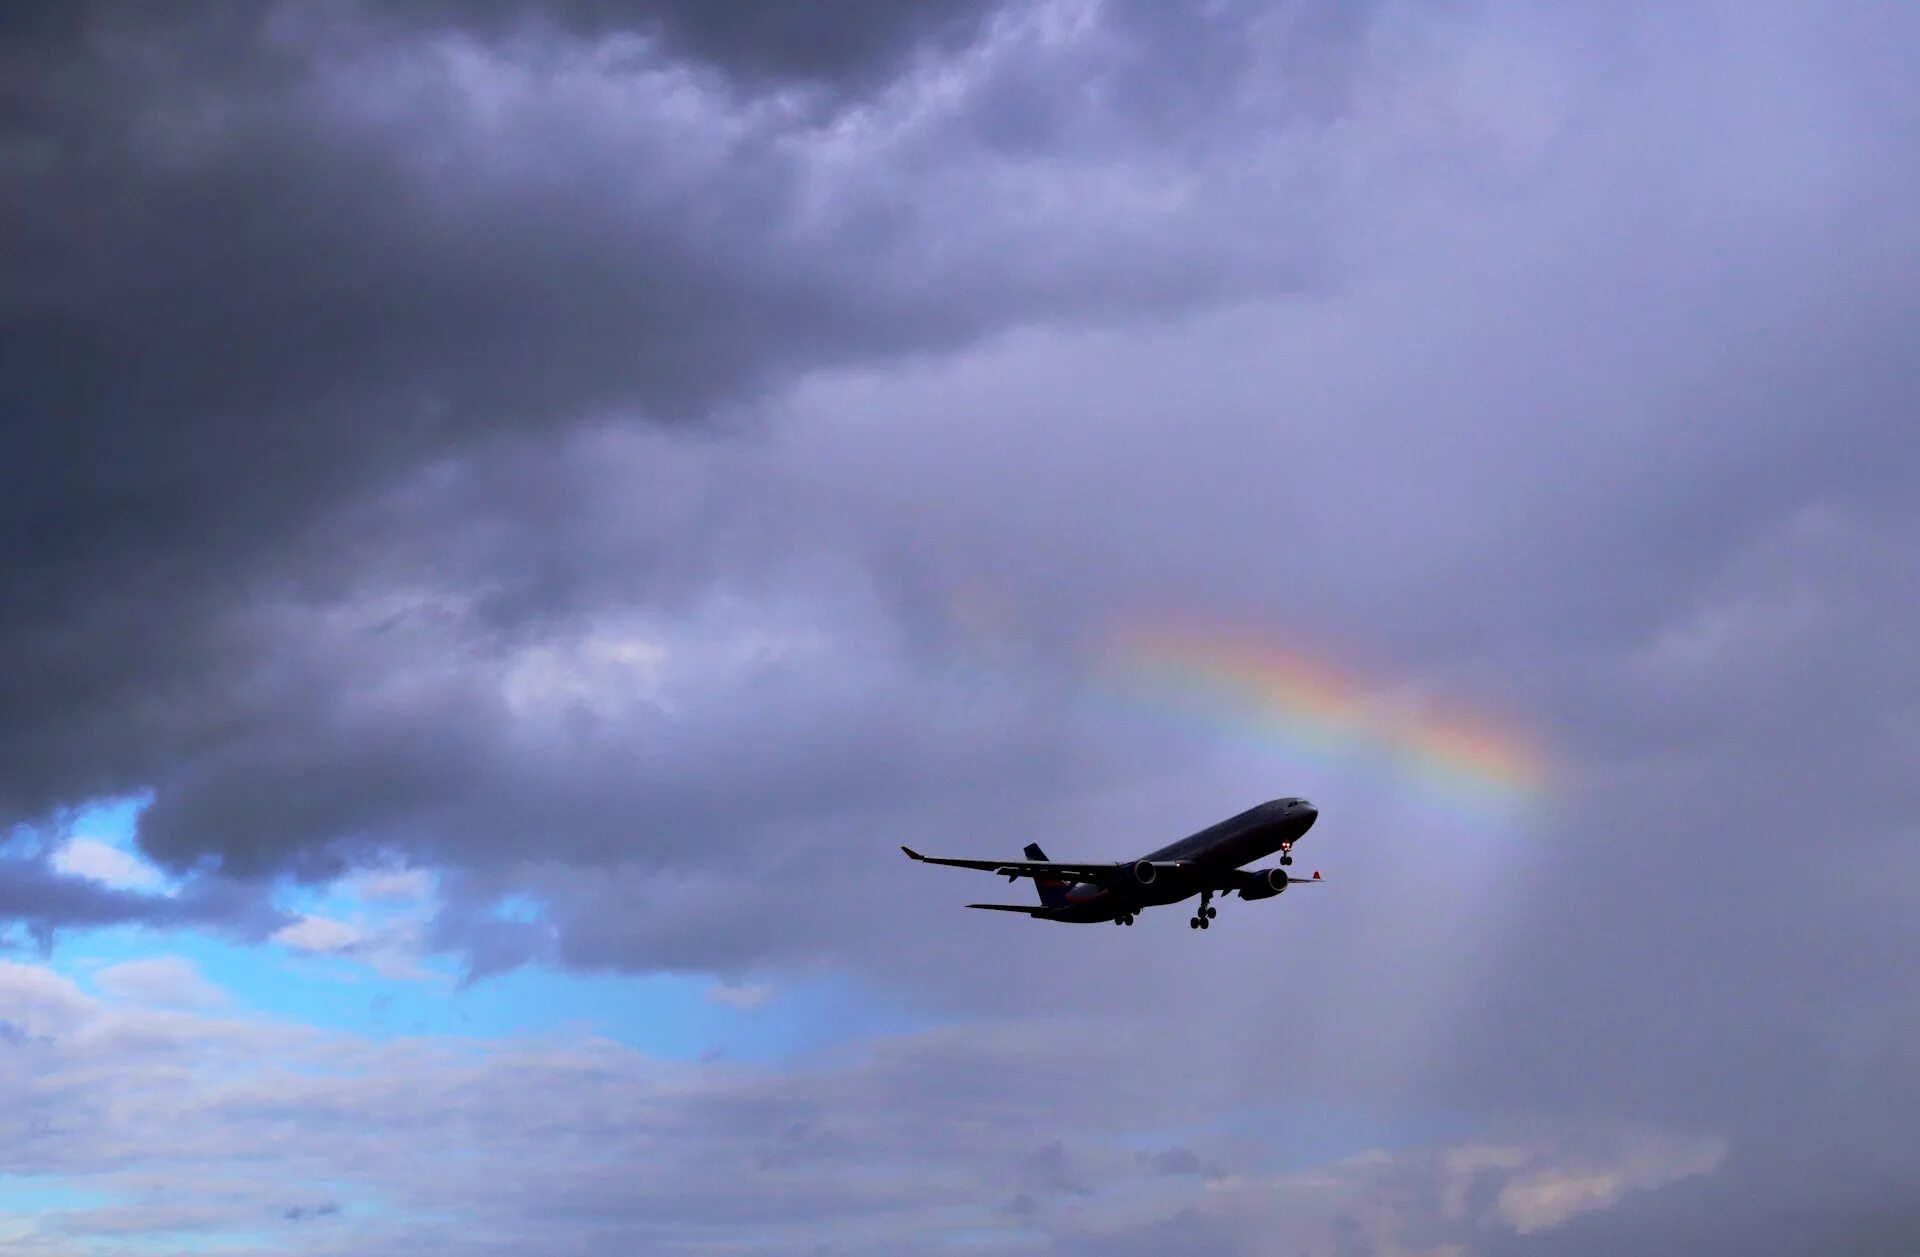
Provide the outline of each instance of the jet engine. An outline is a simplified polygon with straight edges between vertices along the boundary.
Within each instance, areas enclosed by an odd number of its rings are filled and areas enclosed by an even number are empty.
[[[1290,880],[1285,868],[1246,871],[1240,875],[1237,889],[1244,900],[1255,900],[1275,896],[1286,890]]]
[[[1156,865],[1150,860],[1140,860],[1130,866],[1128,872],[1136,884],[1143,886],[1150,885],[1155,881],[1158,871]]]

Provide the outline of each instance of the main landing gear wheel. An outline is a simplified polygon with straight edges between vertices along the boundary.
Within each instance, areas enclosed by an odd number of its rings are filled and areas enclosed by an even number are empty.
[[[1130,913],[1124,913],[1114,918],[1114,924],[1122,926],[1132,926],[1134,923],[1134,914]]]

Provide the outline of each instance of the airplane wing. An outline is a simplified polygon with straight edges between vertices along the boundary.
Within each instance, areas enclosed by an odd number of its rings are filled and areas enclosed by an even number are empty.
[[[918,862],[986,871],[1012,878],[1028,877],[1037,879],[1102,883],[1115,880],[1126,866],[1114,863],[1083,864],[1042,861],[1012,861],[978,860],[927,857],[903,845],[901,849],[910,858]]]
[[[967,904],[968,908],[1022,913],[1031,917],[1047,911],[1046,907],[1040,906],[1000,904]]]

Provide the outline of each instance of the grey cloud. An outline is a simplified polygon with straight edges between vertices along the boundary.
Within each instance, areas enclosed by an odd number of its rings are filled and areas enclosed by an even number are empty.
[[[0,858],[0,918],[20,924],[45,946],[60,928],[136,924],[164,927],[212,925],[246,938],[261,939],[285,922],[285,917],[261,901],[250,889],[219,878],[189,878],[177,894],[141,893],[112,888],[89,879],[57,872],[35,857]]]
[[[628,4],[588,0],[542,12],[565,21],[624,25],[636,18],[644,28],[656,31],[666,45],[747,76],[796,77],[811,81],[866,80],[897,66],[901,58],[923,49],[951,51],[976,35],[998,6],[991,0],[919,0],[913,3],[867,0],[823,6],[795,6],[775,0],[742,0],[718,4],[687,0]]]
[[[1132,1257],[1153,1257],[1157,1255],[1199,1250],[1240,1256],[1258,1251],[1256,1245],[1262,1241],[1238,1233],[1230,1226],[1191,1205],[1165,1218],[1133,1227],[1095,1230],[1069,1235],[1056,1244],[1056,1251],[1071,1254],[1109,1253]]]
[[[793,5],[770,0],[517,0],[485,6],[450,4],[362,7],[361,16],[368,21],[402,29],[436,28],[478,32],[493,38],[546,27],[596,39],[625,35],[654,39],[668,52],[715,66],[749,89],[780,88],[795,84],[856,92],[880,88],[916,56],[950,54],[977,38],[1000,5],[991,0],[847,0],[827,5]]]
[[[1217,1176],[1222,1172],[1219,1166],[1204,1160],[1190,1148],[1174,1147],[1155,1152],[1141,1154],[1141,1162],[1156,1174],[1172,1176],[1202,1175]]]
[[[557,31],[592,40],[629,35],[656,42],[671,53],[705,62],[753,87],[793,83],[871,90],[881,85],[917,52],[950,53],[978,36],[998,6],[990,0],[858,0],[823,6],[794,6],[767,0],[518,0],[485,5],[439,4],[328,6],[280,2],[269,16],[257,5],[214,3],[198,15],[142,13],[137,6],[54,0],[25,0],[10,7],[7,36],[13,43],[43,53],[67,51],[93,40],[128,32],[147,38],[198,23],[205,32],[223,26],[352,23],[386,38],[433,33],[460,33],[493,40]]]
[[[1063,1141],[1056,1139],[1044,1145],[1022,1161],[1020,1179],[1043,1192],[1086,1196],[1091,1194],[1090,1189],[1077,1179]]]
[[[341,1212],[341,1208],[336,1202],[324,1202],[313,1206],[292,1206],[283,1210],[281,1216],[285,1221],[303,1221],[338,1216]]]
[[[1598,1211],[1569,1221],[1564,1227],[1533,1236],[1501,1236],[1485,1250],[1495,1255],[1530,1254],[1540,1257],[1576,1257],[1622,1251],[1621,1245],[1645,1244],[1697,1251],[1727,1251],[1774,1257],[1813,1251],[1902,1252],[1920,1241],[1920,1212],[1913,1207],[1910,1175],[1875,1172],[1850,1164],[1816,1164],[1796,1150],[1779,1149],[1732,1158],[1721,1174],[1672,1184],[1618,1211]]]
[[[330,551],[339,512],[490,449],[501,462],[546,467],[542,434],[615,412],[665,420],[701,417],[806,368],[958,343],[1014,320],[1065,315],[1111,317],[1291,280],[1241,234],[1201,248],[1126,214],[1039,212],[1040,198],[981,196],[1000,159],[967,146],[963,126],[914,115],[912,83],[834,129],[709,86],[660,53],[572,36],[555,44],[507,34],[467,45],[292,5],[221,22],[102,7],[15,27],[5,54],[19,67],[7,165],[6,409],[14,416],[2,527],[18,560],[6,601],[7,654],[34,662],[8,671],[0,800],[15,819],[86,797],[214,772],[203,752],[234,742],[254,757],[289,743],[312,712],[271,710],[287,666],[260,603],[334,603],[379,563],[389,536]],[[271,823],[239,790],[216,817],[193,816],[194,842],[242,871],[308,859],[309,839],[338,837],[335,799],[386,799],[397,818],[434,783],[343,761],[319,773]],[[546,616],[581,573],[548,567],[519,613]],[[1103,161],[1076,166],[1003,168],[1016,184],[1102,179]],[[1052,55],[1039,34],[1016,23],[996,36],[1013,57]],[[521,533],[552,489],[534,489],[491,523]],[[316,682],[350,695],[369,682],[345,675]],[[911,197],[893,182],[909,172],[928,181]],[[1068,47],[1062,72],[1089,67]],[[481,591],[502,572],[474,570]]]

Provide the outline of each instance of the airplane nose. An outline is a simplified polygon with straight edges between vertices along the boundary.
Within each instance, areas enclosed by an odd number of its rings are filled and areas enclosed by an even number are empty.
[[[1300,800],[1295,803],[1293,810],[1296,815],[1303,823],[1303,829],[1311,826],[1317,818],[1319,812],[1315,806],[1304,800]]]

